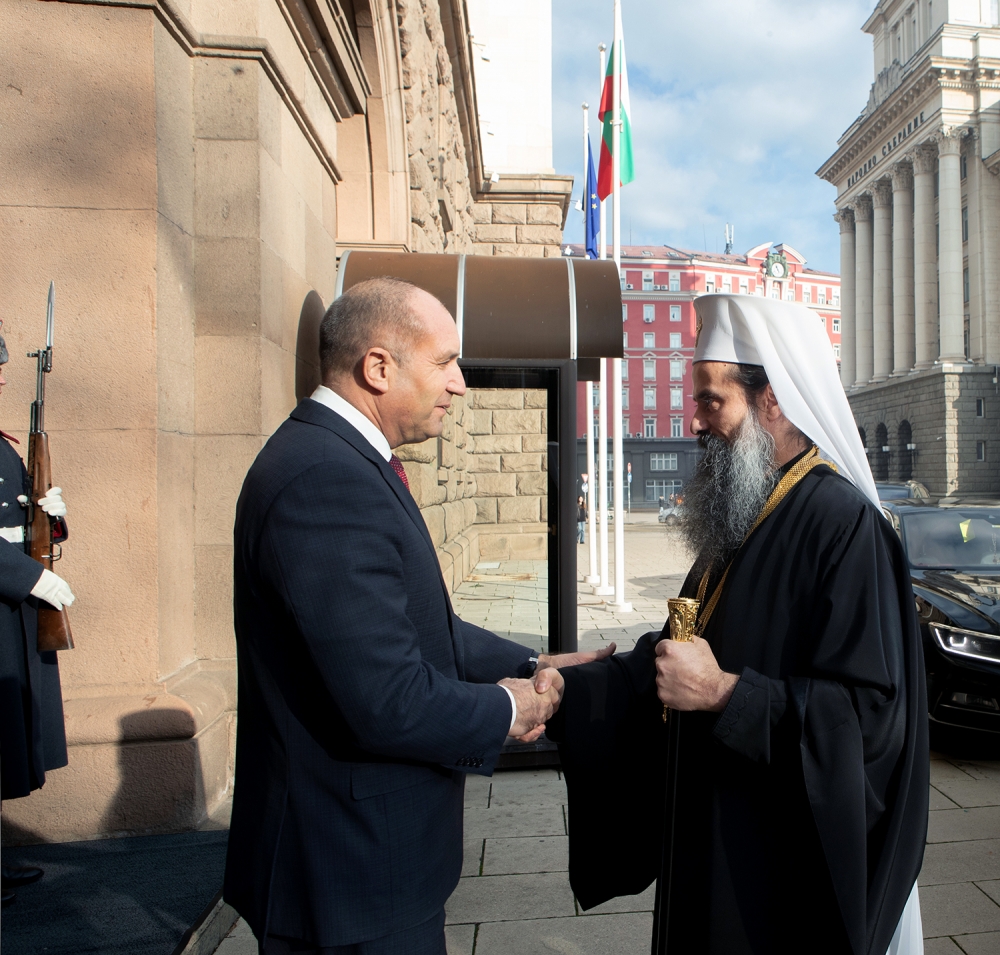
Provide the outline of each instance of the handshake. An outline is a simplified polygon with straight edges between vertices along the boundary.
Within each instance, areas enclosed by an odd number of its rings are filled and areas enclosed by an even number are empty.
[[[504,679],[498,682],[513,694],[516,705],[516,718],[509,735],[523,742],[533,742],[544,732],[546,723],[558,709],[563,695],[565,684],[559,669],[606,658],[614,653],[617,646],[613,643],[599,651],[569,653],[550,656],[539,654],[539,668],[531,679]]]

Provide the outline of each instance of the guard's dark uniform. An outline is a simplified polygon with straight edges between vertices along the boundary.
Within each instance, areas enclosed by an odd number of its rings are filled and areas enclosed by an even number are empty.
[[[0,539],[0,796],[3,800],[25,796],[45,783],[45,772],[68,764],[57,653],[37,651],[37,599],[28,595],[41,576],[42,566],[26,553],[26,544]],[[0,528],[25,527],[27,511],[16,501],[19,494],[30,494],[27,473],[18,452],[8,441],[0,436]]]

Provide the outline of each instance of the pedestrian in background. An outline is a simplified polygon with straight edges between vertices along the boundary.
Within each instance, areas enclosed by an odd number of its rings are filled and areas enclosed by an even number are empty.
[[[583,495],[578,498],[578,519],[577,523],[578,529],[578,543],[585,544],[585,530],[588,519],[588,514]]]

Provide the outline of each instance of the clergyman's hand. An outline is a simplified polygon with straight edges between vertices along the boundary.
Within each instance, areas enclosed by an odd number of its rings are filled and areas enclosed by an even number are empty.
[[[551,685],[543,692],[537,692],[533,680],[508,678],[500,681],[500,685],[507,687],[514,695],[517,711],[515,723],[509,732],[510,736],[517,738],[523,742],[531,742],[538,738],[545,729],[545,724],[559,704],[559,691]]]
[[[552,655],[544,654],[538,654],[538,665],[539,669],[546,667],[563,668],[604,659],[613,654],[616,649],[616,645],[613,641],[609,646],[597,651],[582,651]]]
[[[656,645],[657,692],[660,701],[672,709],[683,711],[695,710],[721,712],[727,704],[739,680],[739,676],[721,671],[707,640],[695,636],[692,641],[660,640]]]

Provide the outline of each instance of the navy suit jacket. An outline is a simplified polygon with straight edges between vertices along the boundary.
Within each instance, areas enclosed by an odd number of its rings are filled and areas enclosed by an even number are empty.
[[[452,893],[461,872],[464,773],[491,774],[511,721],[510,699],[496,681],[523,672],[533,651],[459,620],[451,608],[432,541],[415,501],[392,469],[356,429],[328,407],[307,398],[268,440],[248,473],[236,508],[234,598],[239,690],[235,791],[225,879],[225,899],[245,918],[258,939],[268,934],[308,940],[319,946],[347,945],[406,929],[430,918]]]

